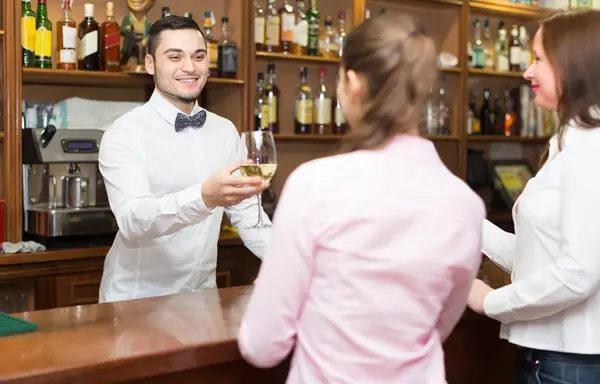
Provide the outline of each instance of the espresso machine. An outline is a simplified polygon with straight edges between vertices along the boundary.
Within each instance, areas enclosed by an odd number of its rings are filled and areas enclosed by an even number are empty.
[[[50,124],[44,129],[26,128],[22,129],[23,187],[24,236],[46,245],[54,240],[67,238],[72,239],[106,235],[113,238],[118,229],[116,221],[110,209],[103,178],[98,168],[98,157],[99,147],[104,131],[96,129],[57,129]]]

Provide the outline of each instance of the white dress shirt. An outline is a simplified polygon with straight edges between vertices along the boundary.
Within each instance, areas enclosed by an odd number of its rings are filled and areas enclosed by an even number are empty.
[[[117,119],[111,128],[105,132],[100,145],[99,166],[104,179],[111,208],[116,217],[119,229],[113,244],[106,257],[100,291],[100,302],[107,302],[164,295],[216,287],[217,246],[223,214],[227,214],[246,246],[260,259],[264,253],[271,233],[270,229],[246,229],[257,222],[258,212],[257,197],[250,198],[233,207],[207,209],[201,197],[201,185],[209,177],[226,166],[244,160],[247,153],[232,122],[208,111],[205,124],[200,128],[189,127],[178,133],[173,129],[178,110],[155,90],[148,102]],[[196,103],[192,115],[202,110]],[[269,218],[263,215],[266,222],[270,224]]]
[[[486,221],[483,230],[483,252],[494,261],[511,272],[512,283],[488,294],[484,302],[485,314],[502,322],[501,337],[517,345],[537,349],[586,354],[600,354],[600,233],[600,176],[597,171],[600,160],[600,129],[581,129],[573,123],[566,128],[562,150],[558,152],[556,136],[551,139],[549,159],[535,177],[531,179],[513,207],[515,235],[507,233]]]

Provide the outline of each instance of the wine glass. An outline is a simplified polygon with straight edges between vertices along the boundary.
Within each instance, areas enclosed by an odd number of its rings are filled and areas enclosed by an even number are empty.
[[[275,174],[277,167],[277,162],[275,144],[274,138],[272,132],[259,130],[261,131],[246,131],[241,133],[241,138],[242,144],[247,148],[247,162],[239,166],[242,175],[246,176],[259,177],[265,181],[270,181]],[[250,228],[264,228],[270,226],[263,222],[262,217],[261,192],[257,194],[258,202],[258,222]]]

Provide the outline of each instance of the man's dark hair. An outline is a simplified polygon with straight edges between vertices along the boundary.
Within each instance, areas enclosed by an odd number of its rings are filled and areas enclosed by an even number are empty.
[[[156,49],[159,42],[160,36],[161,33],[166,30],[183,30],[190,29],[199,31],[204,38],[204,33],[197,23],[192,18],[181,16],[171,15],[162,18],[153,23],[150,29],[147,44],[147,52],[153,57],[155,57]]]

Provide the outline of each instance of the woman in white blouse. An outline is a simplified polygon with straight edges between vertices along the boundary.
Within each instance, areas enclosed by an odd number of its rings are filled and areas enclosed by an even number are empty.
[[[511,273],[512,283],[495,291],[478,279],[473,283],[468,305],[475,311],[502,322],[501,337],[520,347],[515,382],[520,384],[579,383],[600,383],[600,128],[600,73],[600,10],[560,12],[543,21],[534,39],[534,61],[524,75],[531,83],[537,105],[545,109],[557,110],[562,128],[550,141],[548,158],[535,177],[531,179],[513,207],[515,235],[503,231],[486,220],[483,230],[483,253]]]

